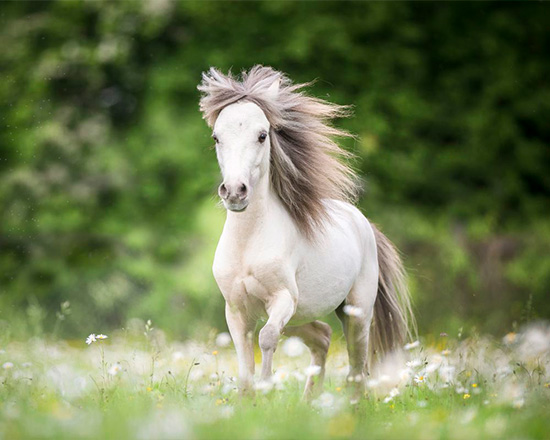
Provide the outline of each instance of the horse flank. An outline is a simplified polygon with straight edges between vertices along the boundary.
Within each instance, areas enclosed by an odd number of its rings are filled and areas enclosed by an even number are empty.
[[[270,176],[273,188],[303,234],[310,239],[323,228],[323,222],[329,218],[324,199],[332,199],[355,203],[359,190],[359,180],[356,174],[346,162],[352,155],[343,149],[334,141],[333,137],[351,137],[349,133],[330,125],[333,118],[349,117],[349,107],[334,104],[321,99],[305,95],[301,90],[312,83],[294,84],[283,74],[271,68],[257,65],[247,72],[242,72],[240,80],[231,74],[225,75],[213,68],[203,74],[202,83],[197,87],[202,93],[200,108],[209,126],[213,127],[218,115],[226,106],[241,101],[253,102],[263,110],[271,125],[271,159]],[[279,90],[274,94],[269,87],[279,80]]]

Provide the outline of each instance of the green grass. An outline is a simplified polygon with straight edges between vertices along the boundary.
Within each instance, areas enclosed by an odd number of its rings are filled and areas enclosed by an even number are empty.
[[[120,438],[295,439],[356,438],[422,439],[505,438],[550,438],[550,356],[548,352],[550,333],[546,327],[531,327],[522,333],[508,336],[507,342],[480,338],[461,341],[435,338],[432,346],[415,348],[372,373],[367,384],[367,392],[359,399],[354,399],[346,384],[346,356],[341,339],[334,341],[329,358],[328,373],[322,395],[311,403],[302,402],[301,396],[308,359],[307,351],[296,357],[286,356],[283,342],[275,358],[276,379],[270,391],[257,391],[254,396],[240,397],[233,378],[237,368],[233,347],[218,348],[211,342],[167,342],[160,331],[152,330],[141,333],[114,332],[107,340],[86,345],[83,341],[48,341],[45,337],[22,341],[5,340],[0,347],[0,438]],[[416,383],[415,376],[426,376],[425,382]],[[407,358],[414,361],[411,367],[404,365]]]

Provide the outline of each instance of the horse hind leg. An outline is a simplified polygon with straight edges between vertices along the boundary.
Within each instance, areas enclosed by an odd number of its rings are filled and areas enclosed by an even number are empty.
[[[311,352],[311,366],[316,366],[321,368],[318,374],[309,374],[304,391],[304,399],[310,399],[321,391],[325,374],[325,366],[332,333],[330,325],[320,321],[315,321],[304,325],[293,327],[286,327],[283,333],[287,336],[296,336],[302,339]]]
[[[337,316],[342,324],[347,343],[348,352],[350,367],[347,379],[350,384],[355,384],[358,391],[362,391],[367,370],[369,337],[375,299],[376,299],[377,283],[370,283],[370,284],[360,279],[352,289],[345,301],[336,311]],[[345,308],[345,306],[353,306],[349,308]]]

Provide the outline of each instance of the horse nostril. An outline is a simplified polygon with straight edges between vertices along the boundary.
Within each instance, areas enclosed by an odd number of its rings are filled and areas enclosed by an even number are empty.
[[[218,192],[221,198],[226,199],[228,198],[229,194],[229,193],[224,183],[222,183],[219,187]]]
[[[245,184],[241,184],[239,187],[239,189],[238,194],[241,199],[244,199],[247,195],[247,187]]]

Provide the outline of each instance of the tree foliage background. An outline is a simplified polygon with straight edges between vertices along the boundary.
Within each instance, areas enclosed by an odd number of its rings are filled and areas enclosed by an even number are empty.
[[[354,105],[355,117],[337,123],[359,136],[344,145],[358,156],[354,164],[364,177],[366,190],[359,206],[404,252],[421,330],[441,332],[464,329],[502,332],[531,319],[550,318],[550,115],[550,12],[546,3],[460,3],[456,4],[332,2],[174,2],[160,0],[137,2],[3,2],[0,12],[0,327],[3,332],[51,331],[62,314],[56,312],[63,301],[70,301],[72,313],[62,328],[67,338],[96,329],[126,326],[131,318],[150,319],[176,337],[189,337],[212,327],[224,328],[223,302],[209,270],[225,213],[216,206],[215,189],[220,178],[209,132],[197,109],[200,73],[212,66],[237,72],[259,63],[284,71],[297,83],[317,79],[310,93],[339,103]]]

